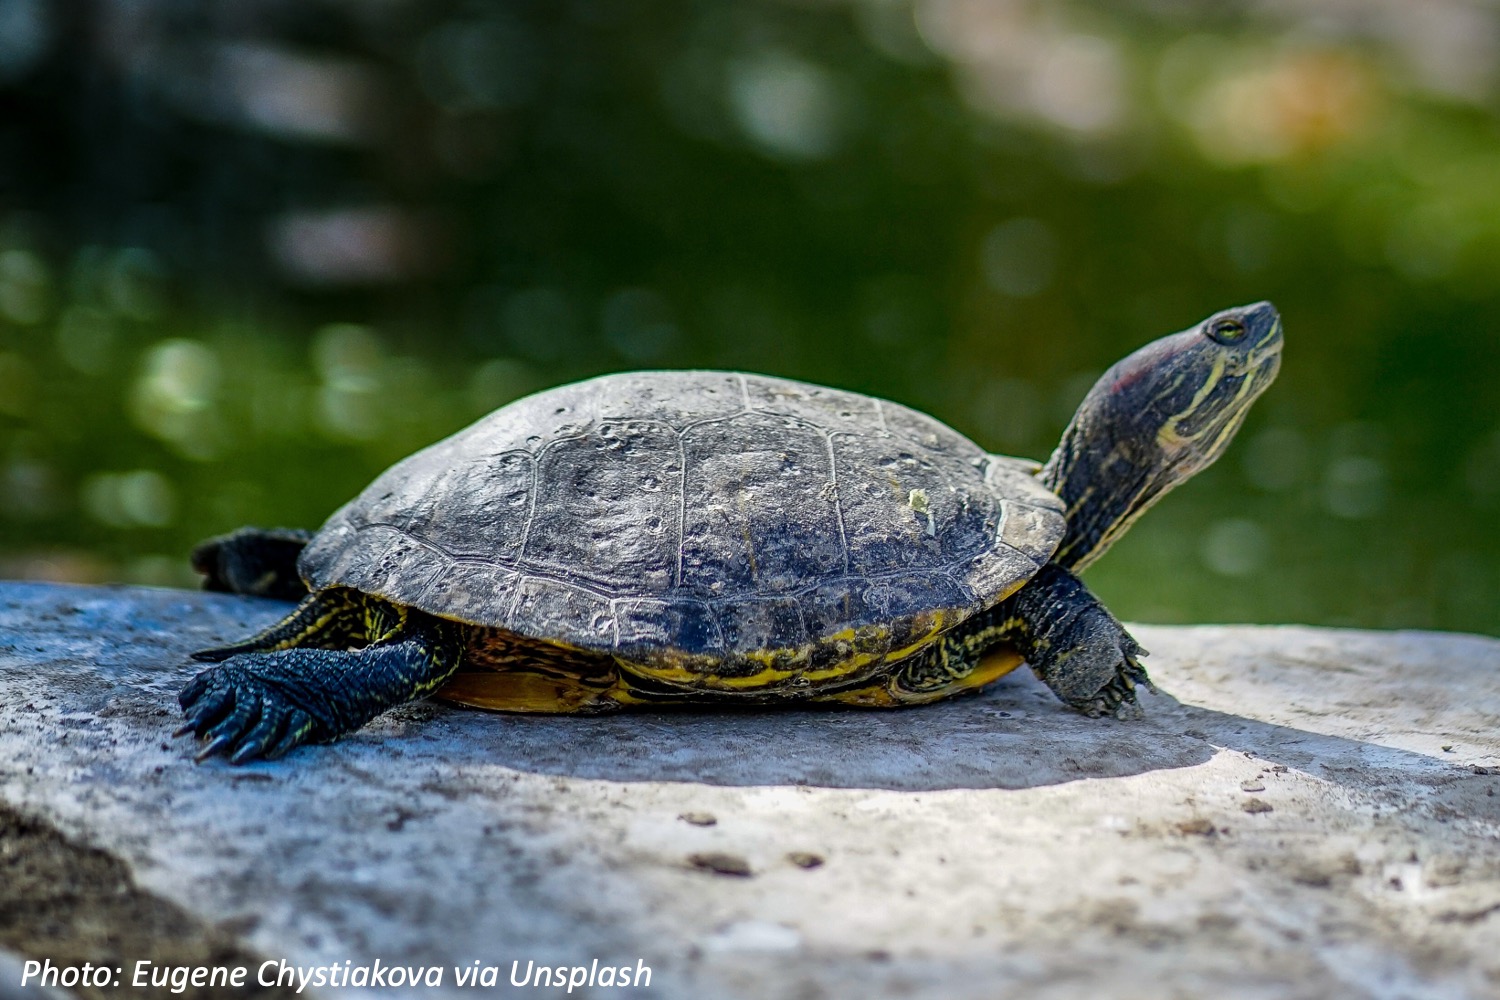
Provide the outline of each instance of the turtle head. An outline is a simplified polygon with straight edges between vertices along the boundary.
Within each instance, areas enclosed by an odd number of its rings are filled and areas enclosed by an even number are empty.
[[[1132,522],[1169,490],[1214,462],[1225,450],[1255,399],[1271,384],[1279,369],[1282,344],[1281,318],[1269,301],[1217,312],[1190,329],[1155,340],[1114,365],[1093,385],[1064,433],[1063,438],[1039,476],[1066,503],[1068,531],[1054,558],[1062,565],[1079,571],[1103,553]]]

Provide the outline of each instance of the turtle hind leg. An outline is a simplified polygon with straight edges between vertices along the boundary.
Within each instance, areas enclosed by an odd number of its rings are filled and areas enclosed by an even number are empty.
[[[275,651],[299,647],[346,649],[381,641],[400,629],[406,611],[378,598],[342,588],[334,588],[307,595],[288,616],[263,631],[240,642],[190,653],[193,659],[205,662],[220,662],[238,654]]]
[[[297,558],[312,536],[310,532],[292,529],[261,529],[248,527],[206,540],[194,548],[190,558],[194,569],[204,575],[203,588],[207,590],[296,601],[307,596],[308,590],[297,571]]]
[[[463,627],[421,614],[406,622],[397,635],[357,650],[294,648],[238,654],[198,674],[178,696],[185,718],[176,735],[192,732],[206,742],[196,757],[200,760],[221,753],[237,764],[260,758],[273,759],[304,743],[330,741],[355,730],[391,707],[431,694],[453,674],[462,659],[464,643]]]
[[[1061,700],[1087,716],[1124,715],[1135,703],[1138,684],[1154,690],[1140,658],[1147,654],[1123,626],[1074,574],[1054,563],[1048,563],[1027,585],[988,614],[1001,622],[1008,641],[1014,644],[1039,677]]]

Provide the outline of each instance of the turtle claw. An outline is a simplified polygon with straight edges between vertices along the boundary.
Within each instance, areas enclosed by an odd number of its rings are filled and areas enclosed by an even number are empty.
[[[290,714],[285,733],[278,742],[268,748],[263,755],[265,760],[277,760],[306,740],[311,732],[314,722],[308,715],[300,710],[294,709]]]
[[[261,707],[258,701],[239,698],[233,711],[206,731],[202,736],[213,743],[226,736],[231,742],[236,741],[257,722],[261,714]]]
[[[241,765],[263,756],[265,748],[263,740],[251,740],[247,738],[239,743],[231,752],[226,751],[228,762],[233,765]]]
[[[194,756],[195,762],[203,762],[213,756],[233,742],[232,736],[226,734],[219,736],[208,743]]]
[[[198,689],[190,699],[188,689],[178,696],[185,715],[183,723],[176,732],[181,735],[191,732],[200,737],[207,735],[208,729],[231,712],[235,703],[235,695],[232,689],[214,691],[205,687]]]
[[[275,759],[301,744],[317,738],[318,722],[290,699],[280,685],[259,675],[254,657],[246,657],[240,662],[230,661],[199,673],[178,695],[186,718],[175,735],[195,734],[206,742],[194,756],[200,762],[221,754],[236,766],[258,759]]]
[[[192,732],[205,741],[198,759],[222,753],[234,765],[258,759],[275,759],[304,744],[330,741],[365,724],[386,709],[424,695],[442,684],[457,666],[462,656],[462,633],[445,623],[423,623],[412,638],[371,644],[358,650],[299,647],[243,652],[205,669],[187,683],[179,696],[185,723],[180,732]],[[296,614],[304,615],[318,606],[314,600]]]
[[[1110,714],[1119,719],[1126,720],[1142,718],[1144,714],[1137,702],[1136,685],[1143,685],[1155,695],[1156,690],[1138,657],[1146,655],[1145,651],[1132,642],[1131,647],[1124,652],[1123,660],[1114,677],[1098,694],[1095,703],[1101,709],[1094,716]]]
[[[277,711],[264,712],[260,720],[253,729],[246,733],[229,755],[229,763],[238,765],[259,757],[264,757],[269,747],[281,739],[287,723],[286,713]]]
[[[1131,640],[1121,651],[1122,655],[1113,677],[1092,697],[1071,703],[1075,709],[1091,719],[1109,716],[1122,720],[1140,719],[1144,714],[1137,702],[1137,686],[1144,686],[1155,695],[1156,689],[1138,658],[1147,654]]]

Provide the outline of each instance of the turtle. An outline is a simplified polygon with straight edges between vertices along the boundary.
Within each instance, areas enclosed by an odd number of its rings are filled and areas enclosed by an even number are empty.
[[[1281,365],[1282,320],[1270,302],[1219,311],[1189,329],[1151,342],[1109,368],[1089,390],[1046,464],[990,453],[938,419],[890,400],[786,379],[731,371],[644,371],[605,375],[524,397],[390,467],[314,532],[247,528],[208,540],[192,554],[207,589],[301,599],[283,619],[245,640],[192,654],[208,666],[181,690],[182,734],[201,739],[199,760],[221,753],[237,764],[349,734],[390,708],[428,695],[500,711],[574,713],[692,704],[909,706],[978,690],[1025,662],[1064,704],[1090,716],[1139,714],[1137,685],[1150,685],[1140,645],[1079,577],[1149,506],[1221,455]]]

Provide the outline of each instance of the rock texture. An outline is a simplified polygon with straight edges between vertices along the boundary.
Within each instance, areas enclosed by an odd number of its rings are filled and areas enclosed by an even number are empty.
[[[0,801],[124,861],[138,884],[266,957],[301,965],[381,962],[447,966],[443,993],[459,996],[451,966],[551,964],[648,964],[650,988],[574,990],[575,996],[1049,998],[1078,997],[1492,997],[1500,982],[1500,641],[1472,636],[1249,627],[1137,628],[1162,696],[1143,698],[1144,719],[1091,721],[1068,712],[1029,676],[1011,676],[980,697],[906,711],[686,712],[587,718],[509,717],[429,703],[397,710],[347,741],[246,768],[191,763],[189,740],[172,740],[176,691],[193,671],[183,653],[262,626],[285,608],[270,602],[183,592],[0,583]],[[321,994],[391,996],[404,991],[349,989]]]

